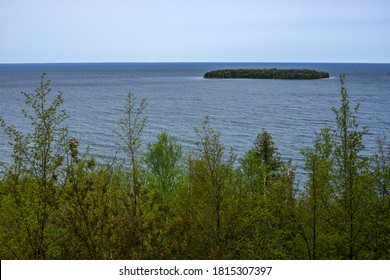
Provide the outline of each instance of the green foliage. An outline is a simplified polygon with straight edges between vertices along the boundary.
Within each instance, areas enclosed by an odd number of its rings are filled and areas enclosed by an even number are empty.
[[[390,189],[389,191],[390,183],[390,144],[388,143],[386,148],[386,141],[387,141],[386,137],[377,139],[377,144],[378,150],[373,156],[371,160],[373,169],[372,171],[376,185],[376,189],[377,193],[380,197],[384,198],[389,195]]]
[[[390,228],[390,198],[389,194],[390,182],[390,144],[386,142],[386,138],[377,138],[378,150],[373,156],[371,160],[371,164],[373,180],[372,182],[378,198],[371,201],[372,205],[370,216],[371,226],[372,230],[369,231],[371,243],[369,246],[369,254],[366,258],[381,259],[389,259],[390,238],[389,234]]]
[[[145,169],[145,174],[144,176],[147,181],[147,185],[159,193],[164,197],[175,192],[180,186],[184,178],[183,156],[182,147],[174,138],[169,136],[167,132],[163,132],[157,136],[157,142],[147,144],[147,150],[144,155]]]
[[[118,148],[127,156],[123,163],[116,160],[99,162],[87,152],[80,154],[78,140],[69,136],[65,123],[67,115],[61,108],[63,102],[61,93],[52,97],[49,81],[42,75],[40,83],[34,94],[23,93],[27,107],[21,115],[31,123],[27,133],[22,133],[0,117],[0,125],[8,138],[12,153],[12,162],[5,166],[0,182],[0,259],[390,259],[390,253],[390,147],[385,137],[378,139],[378,151],[370,158],[362,155],[365,150],[362,140],[368,129],[359,127],[357,120],[358,106],[351,111],[343,74],[340,78],[341,88],[341,103],[339,108],[334,108],[336,129],[323,128],[316,136],[311,147],[302,150],[308,179],[299,190],[295,178],[295,169],[291,162],[283,160],[270,134],[263,129],[256,139],[253,147],[237,162],[232,149],[228,155],[220,140],[221,133],[213,129],[207,116],[197,131],[196,150],[183,157],[182,146],[166,132],[159,133],[155,142],[147,144],[145,152],[141,150],[141,136],[147,120],[143,113],[146,106],[146,100],[138,101],[130,92],[125,102],[123,118],[118,122]]]
[[[278,69],[275,68],[271,69],[233,69],[217,70],[208,72],[204,74],[204,78],[232,79],[234,78],[249,79],[280,79],[303,80],[329,78],[329,74],[325,72],[306,69]]]

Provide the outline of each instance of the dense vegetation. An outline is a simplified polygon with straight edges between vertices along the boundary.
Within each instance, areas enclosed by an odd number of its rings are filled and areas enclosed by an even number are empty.
[[[329,74],[326,72],[312,70],[306,69],[278,69],[275,68],[271,69],[232,69],[218,70],[212,71],[205,73],[204,78],[232,79],[234,78],[257,79],[280,79],[301,80],[316,79],[329,78]]]
[[[21,132],[0,117],[0,126],[8,138],[12,151],[12,162],[4,166],[0,182],[0,259],[390,259],[390,149],[384,138],[378,139],[378,151],[370,157],[363,156],[362,139],[368,128],[360,128],[356,120],[358,108],[351,110],[343,76],[341,76],[341,103],[339,108],[334,108],[336,129],[325,128],[316,135],[313,145],[302,150],[309,179],[301,186],[296,186],[294,165],[289,161],[283,161],[270,134],[264,130],[259,133],[252,148],[239,160],[231,150],[226,156],[226,149],[220,143],[220,132],[213,129],[207,116],[197,130],[196,150],[187,155],[183,154],[181,145],[166,132],[159,133],[155,142],[147,144],[146,149],[141,149],[141,135],[147,119],[143,112],[147,104],[145,100],[140,101],[130,92],[125,102],[123,118],[119,120],[116,131],[118,148],[127,157],[126,161],[110,160],[99,162],[87,152],[80,154],[78,140],[70,135],[64,122],[69,116],[60,108],[63,102],[61,93],[54,97],[49,82],[43,74],[40,84],[34,93],[23,93],[27,107],[21,114],[32,124],[28,133]]]

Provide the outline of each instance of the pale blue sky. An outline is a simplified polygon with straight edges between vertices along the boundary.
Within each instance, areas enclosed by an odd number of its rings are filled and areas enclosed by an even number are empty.
[[[390,62],[390,0],[266,0],[198,0],[194,1],[172,0],[0,0],[0,63],[43,62],[199,62],[207,61],[282,62]]]

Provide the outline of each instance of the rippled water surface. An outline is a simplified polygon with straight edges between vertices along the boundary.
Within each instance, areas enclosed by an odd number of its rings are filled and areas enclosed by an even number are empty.
[[[360,102],[359,124],[369,126],[369,132],[364,141],[370,154],[375,150],[375,138],[384,134],[390,135],[390,64],[321,64],[233,63],[103,63],[101,64],[20,64],[0,65],[0,114],[10,123],[14,124],[21,130],[28,129],[19,116],[24,102],[21,91],[31,92],[38,86],[41,73],[45,72],[52,81],[53,91],[63,91],[65,109],[70,114],[69,125],[71,132],[79,138],[82,147],[90,146],[92,153],[112,156],[115,152],[113,129],[121,116],[125,98],[129,91],[133,92],[138,99],[146,98],[149,104],[146,111],[148,122],[144,132],[144,143],[154,141],[159,132],[166,130],[183,144],[185,151],[193,150],[196,137],[193,127],[200,127],[203,117],[209,114],[213,128],[222,131],[221,141],[227,147],[233,147],[238,156],[242,156],[252,145],[257,135],[264,128],[271,133],[284,159],[291,158],[298,167],[302,166],[301,149],[310,145],[316,132],[326,126],[334,126],[334,115],[331,108],[339,105],[340,95],[339,73],[345,73],[348,92],[353,106]],[[202,78],[204,73],[211,70],[230,68],[306,68],[330,72],[331,79],[305,81],[275,80],[210,80]],[[0,157],[7,158],[9,151],[4,134],[0,131]]]

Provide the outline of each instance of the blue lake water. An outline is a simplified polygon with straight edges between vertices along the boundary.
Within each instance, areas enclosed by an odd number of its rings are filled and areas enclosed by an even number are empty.
[[[45,72],[52,81],[54,92],[63,91],[64,107],[70,115],[68,122],[70,130],[79,140],[83,149],[89,145],[92,154],[99,155],[112,156],[116,150],[114,143],[116,139],[112,131],[116,128],[116,123],[122,116],[122,110],[127,93],[131,91],[140,99],[145,97],[148,101],[148,106],[145,112],[149,119],[143,134],[144,144],[155,140],[158,133],[164,130],[177,138],[187,152],[195,148],[196,135],[194,131],[194,127],[200,127],[204,116],[210,116],[212,126],[222,132],[221,141],[227,147],[233,147],[236,153],[240,157],[251,148],[257,135],[264,128],[272,135],[284,159],[291,159],[298,168],[302,168],[303,158],[300,154],[301,149],[311,145],[317,131],[326,126],[334,127],[334,115],[331,108],[339,106],[340,98],[339,73],[346,73],[346,84],[352,107],[361,102],[358,122],[369,127],[369,133],[364,140],[368,154],[376,150],[376,138],[390,133],[390,64],[343,64],[321,63],[96,63],[92,64],[83,63],[75,64],[0,64],[0,114],[10,123],[23,130],[29,129],[22,120],[20,111],[25,101],[20,91],[31,92],[38,86],[41,74]],[[330,72],[331,79],[302,81],[292,80],[252,80],[248,79],[216,80],[203,79],[203,73],[212,70],[230,68],[306,68]],[[10,151],[4,133],[0,132],[0,155],[3,160],[8,158]]]

